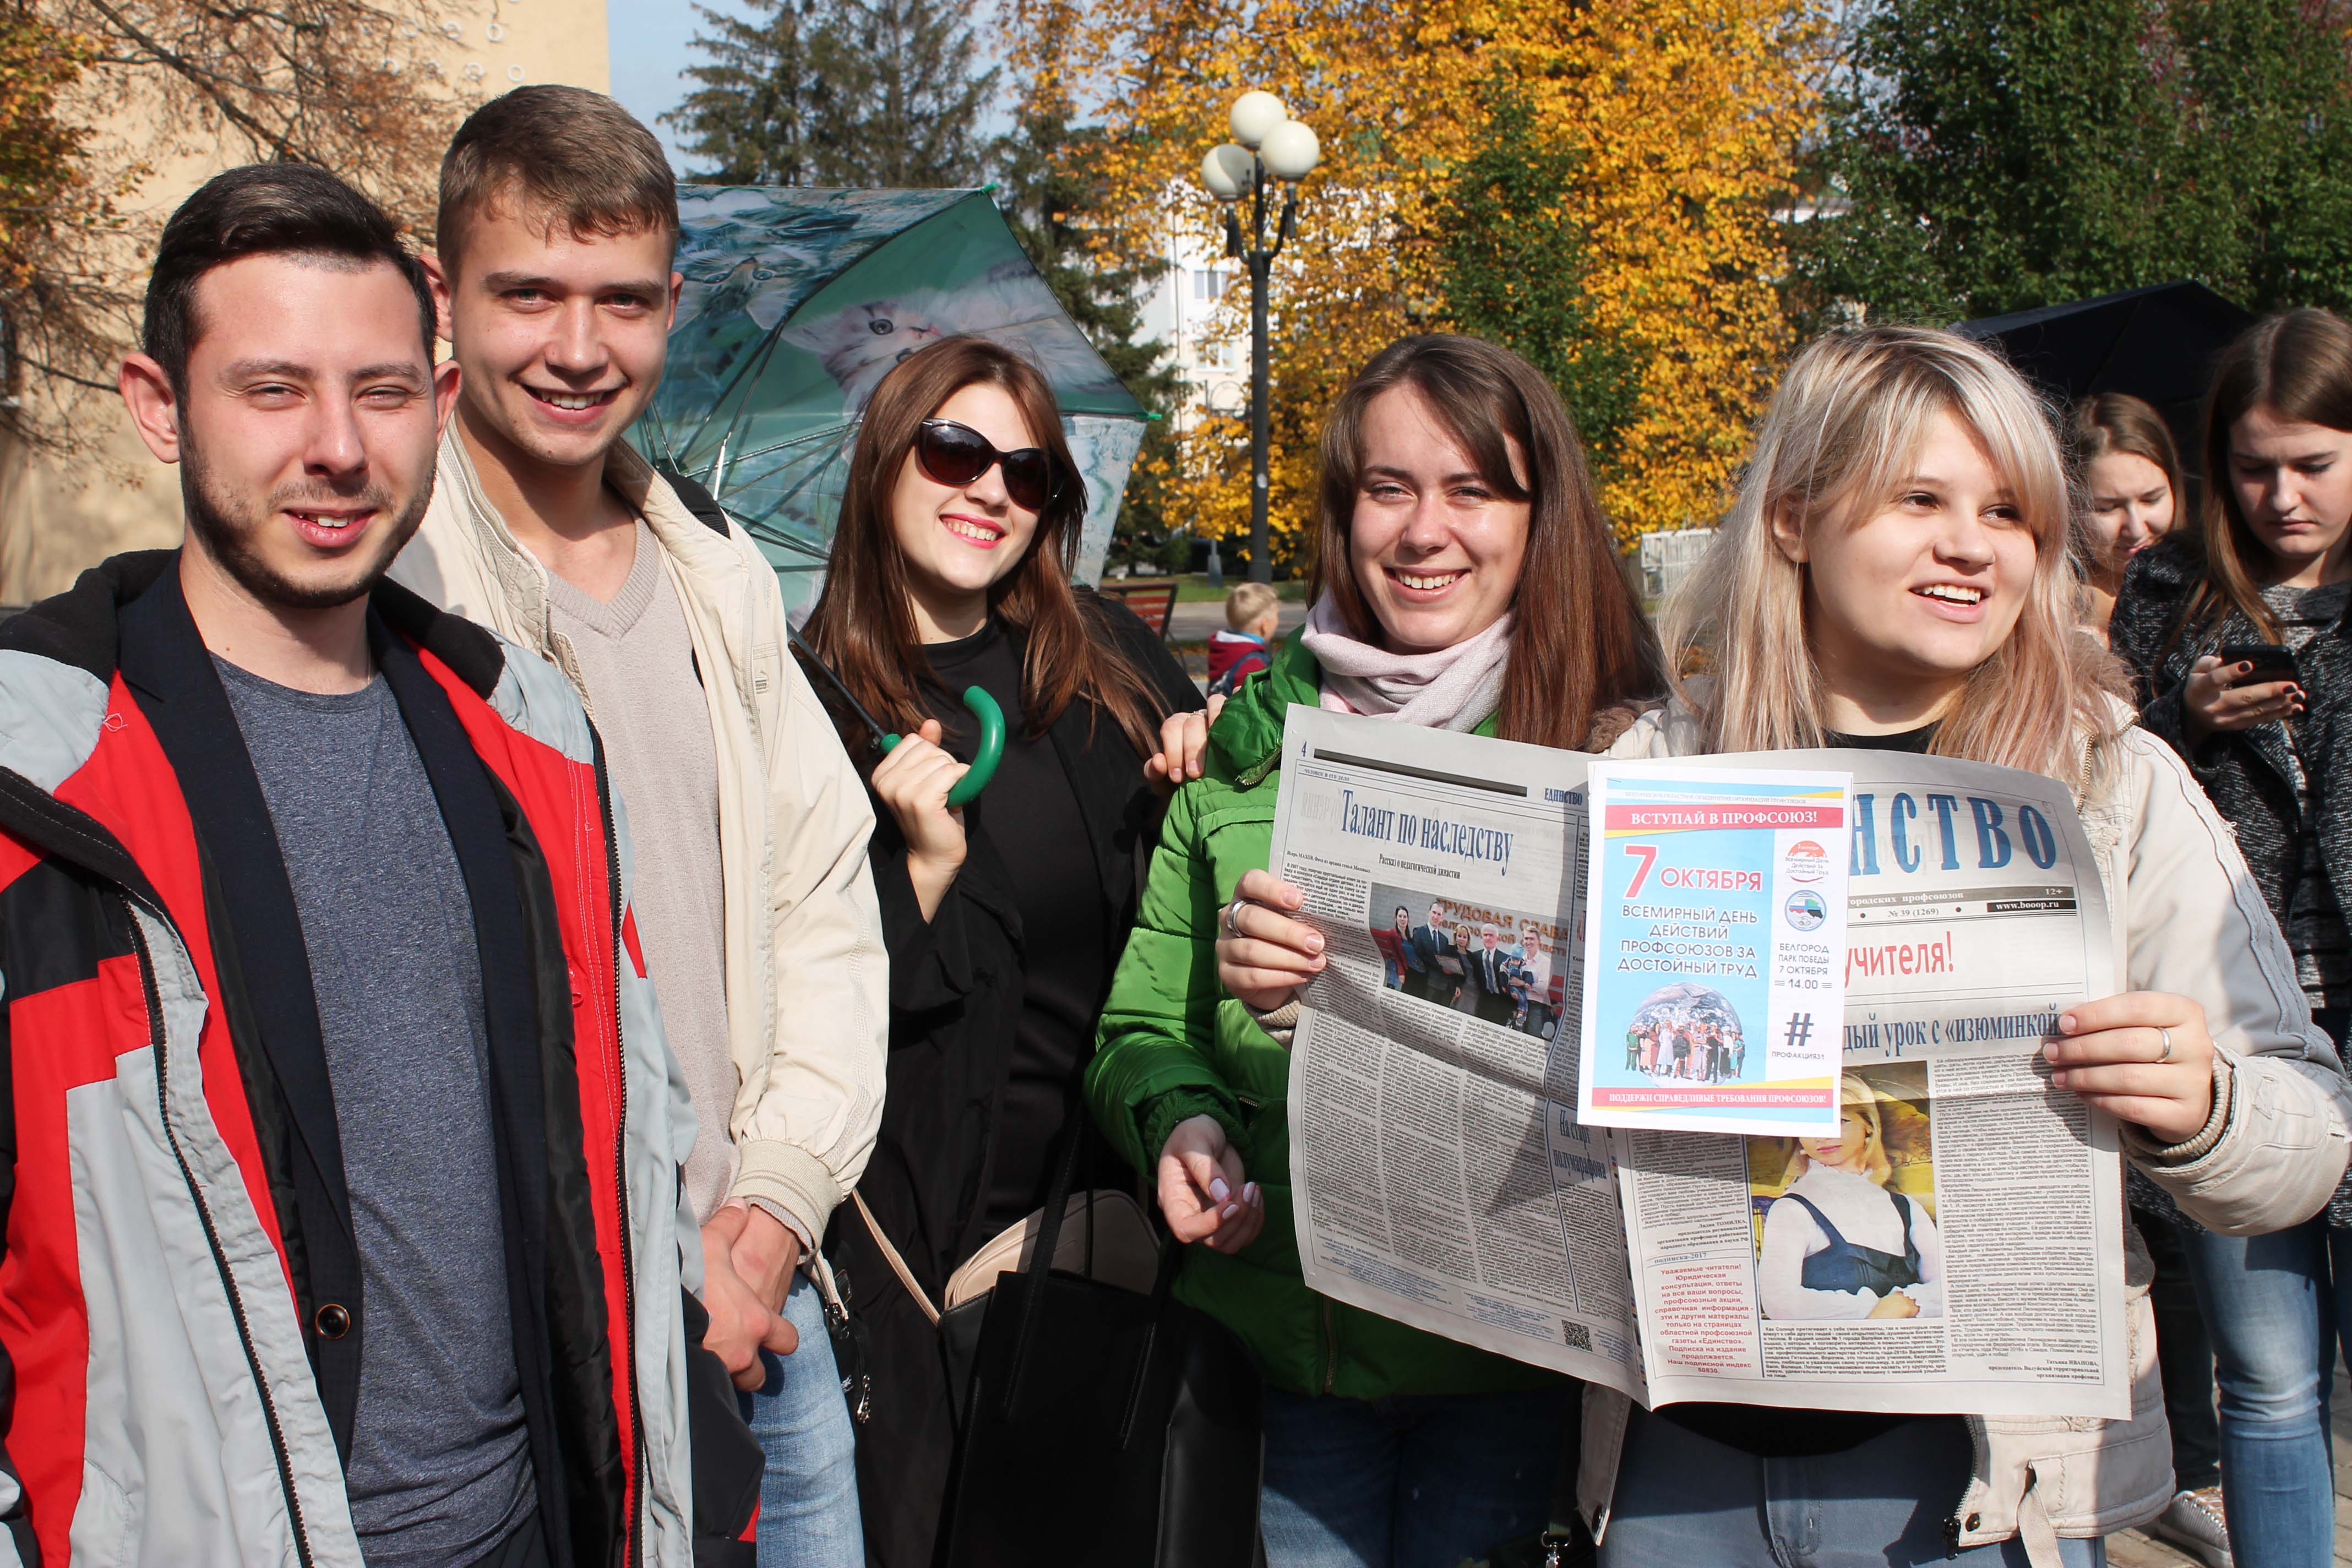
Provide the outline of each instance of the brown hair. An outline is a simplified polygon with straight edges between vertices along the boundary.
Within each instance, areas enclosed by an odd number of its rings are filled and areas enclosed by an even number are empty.
[[[1646,617],[1618,568],[1610,526],[1600,506],[1579,437],[1555,390],[1529,363],[1507,349],[1462,334],[1431,334],[1402,338],[1378,353],[1339,396],[1323,429],[1315,596],[1328,593],[1353,637],[1376,643],[1382,635],[1351,571],[1349,532],[1364,463],[1363,422],[1372,400],[1396,387],[1412,387],[1498,495],[1530,503],[1528,543],[1513,607],[1516,616],[1496,716],[1500,737],[1567,750],[1582,748],[1600,708],[1656,695],[1664,686],[1664,663]],[[1514,476],[1513,449],[1525,464],[1526,483]]]
[[[2126,394],[2110,392],[2093,395],[2077,402],[2068,421],[2067,435],[2071,458],[2086,491],[2089,465],[2102,458],[2117,453],[2138,456],[2158,468],[2173,498],[2177,517],[2186,502],[2177,449],[2162,416],[2146,401]],[[2075,510],[2074,551],[2078,570],[2086,580],[2104,584],[2116,568],[2094,544],[2088,493]]]
[[[2269,553],[2243,519],[2231,481],[2231,441],[2237,423],[2254,408],[2268,407],[2284,420],[2352,432],[2352,326],[2327,310],[2305,308],[2266,318],[2242,333],[2219,356],[2202,415],[2206,479],[2199,526],[2205,569],[2167,647],[2190,632],[2207,630],[2235,607],[2269,640],[2277,641],[2278,628],[2246,563],[2264,560]]]
[[[1029,732],[1043,735],[1076,698],[1108,712],[1140,755],[1155,753],[1163,706],[1140,671],[1090,627],[1071,582],[1087,502],[1085,488],[1066,442],[1054,394],[1041,371],[1018,353],[981,337],[956,334],[910,354],[881,381],[866,407],[845,482],[826,581],[803,630],[807,642],[867,711],[910,732],[927,717],[916,683],[929,671],[911,607],[905,562],[890,514],[891,499],[922,424],[959,390],[972,384],[996,385],[1013,398],[1038,445],[1047,451],[1058,479],[1025,554],[989,592],[990,615],[1021,630],[1025,637],[1022,702]]]
[[[549,234],[563,227],[574,237],[660,230],[675,241],[680,228],[675,176],[656,138],[611,97],[575,87],[545,84],[520,88],[488,101],[467,117],[452,140],[440,170],[436,245],[445,267],[456,270],[465,221],[495,214],[510,198]]]
[[[2147,402],[2128,395],[2110,392],[2094,395],[2076,403],[2069,426],[2074,459],[2084,466],[2116,452],[2141,457],[2160,468],[2177,501],[2184,495],[2177,451],[2168,428],[2159,412]]]

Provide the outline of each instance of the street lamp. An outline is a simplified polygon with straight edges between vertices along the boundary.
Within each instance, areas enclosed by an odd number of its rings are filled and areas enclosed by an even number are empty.
[[[1250,91],[1235,101],[1228,118],[1234,141],[1210,150],[1202,165],[1202,183],[1223,208],[1227,256],[1245,261],[1252,283],[1252,469],[1251,580],[1271,582],[1271,555],[1268,527],[1268,285],[1271,261],[1294,233],[1298,184],[1319,162],[1319,143],[1313,130],[1290,117],[1281,100],[1266,91]],[[1268,234],[1268,181],[1280,182],[1286,187],[1270,244]],[[1238,204],[1245,195],[1251,201],[1247,244]]]

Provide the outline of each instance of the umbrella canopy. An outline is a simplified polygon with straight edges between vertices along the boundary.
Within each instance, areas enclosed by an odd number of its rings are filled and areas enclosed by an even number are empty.
[[[1097,575],[1147,415],[1061,309],[985,191],[786,188],[681,184],[678,268],[685,283],[662,385],[632,435],[646,456],[700,481],[746,526],[778,573],[795,624],[820,589],[858,421],[874,388],[898,361],[946,334],[976,333],[1019,350],[1047,374],[1088,498],[1080,547],[1080,576]]]
[[[2014,367],[2070,403],[2095,393],[2118,392],[2142,398],[2162,413],[2189,470],[2200,469],[2198,411],[2218,352],[2256,318],[2201,283],[2182,280],[1958,324],[1956,332],[2000,344]]]

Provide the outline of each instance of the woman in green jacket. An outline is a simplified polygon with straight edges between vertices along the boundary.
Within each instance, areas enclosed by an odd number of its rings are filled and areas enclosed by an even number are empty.
[[[1226,1323],[1250,1346],[1267,1381],[1263,1529],[1270,1568],[1447,1568],[1541,1525],[1555,1475],[1570,1384],[1556,1375],[1335,1303],[1305,1287],[1290,1211],[1286,1105],[1289,1011],[1258,1017],[1219,987],[1214,946],[1248,873],[1265,884],[1285,709],[1293,702],[1552,746],[1586,747],[1597,715],[1664,687],[1654,638],[1622,576],[1573,426],[1549,384],[1516,354],[1465,336],[1402,339],[1377,355],[1337,403],[1323,434],[1317,599],[1307,626],[1268,669],[1245,686],[1213,724],[1203,771],[1171,804],[1129,943],[1116,973],[1087,1082],[1093,1110],[1111,1141],[1156,1182],[1163,1215],[1188,1249],[1176,1293]]]

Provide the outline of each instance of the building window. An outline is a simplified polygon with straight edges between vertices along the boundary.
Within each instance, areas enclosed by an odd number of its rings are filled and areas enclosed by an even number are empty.
[[[1212,268],[1193,270],[1192,275],[1192,296],[1197,300],[1213,300],[1220,298],[1226,286],[1227,277],[1223,271]]]

